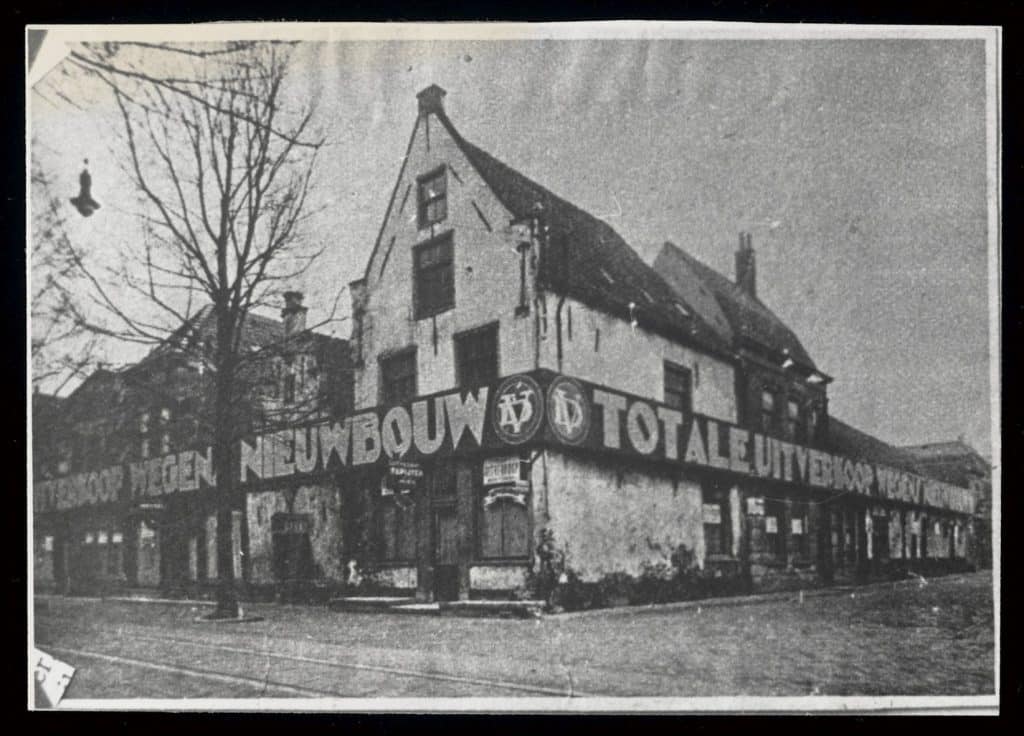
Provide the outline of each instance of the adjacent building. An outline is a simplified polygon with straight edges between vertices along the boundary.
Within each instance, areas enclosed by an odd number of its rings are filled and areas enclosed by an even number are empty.
[[[116,370],[98,369],[53,409],[53,397],[39,397],[33,402],[36,583],[70,591],[103,589],[118,586],[154,586],[170,591],[197,589],[216,579],[216,484],[212,461],[212,386],[209,366],[216,345],[212,308],[205,308],[136,364]],[[306,331],[300,293],[287,293],[281,322],[251,314],[243,327],[236,416],[239,437],[270,427],[344,412],[349,404],[351,378],[346,342]],[[253,499],[243,492],[236,501],[233,542],[236,576],[246,582],[273,582],[269,515],[278,507],[263,494]],[[306,502],[281,489],[283,508],[304,510]],[[313,539],[332,538],[333,523],[311,524]]]

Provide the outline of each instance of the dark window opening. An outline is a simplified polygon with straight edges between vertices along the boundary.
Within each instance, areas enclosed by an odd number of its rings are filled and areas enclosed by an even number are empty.
[[[414,266],[415,272],[414,295],[416,319],[421,319],[441,313],[454,307],[455,302],[454,283],[453,240],[450,233],[440,238],[418,246],[414,252]]]
[[[446,219],[447,213],[447,201],[446,168],[442,168],[419,179],[418,184],[418,228],[423,229]]]
[[[692,374],[688,368],[665,360],[664,365],[664,397],[666,405],[685,412],[691,412],[693,404],[692,389]]]
[[[456,377],[459,386],[476,386],[489,383],[498,377],[498,325],[494,324],[455,336],[456,366]]]
[[[789,439],[797,439],[799,429],[801,414],[799,405],[797,401],[790,399],[787,403],[785,431],[785,436]]]
[[[380,365],[381,387],[381,400],[383,404],[390,405],[402,403],[415,397],[417,389],[417,377],[416,354],[415,350],[405,350],[400,353],[381,359]]]
[[[761,409],[760,416],[761,430],[766,433],[771,433],[775,426],[776,409],[774,393],[769,390],[763,390],[761,396]]]

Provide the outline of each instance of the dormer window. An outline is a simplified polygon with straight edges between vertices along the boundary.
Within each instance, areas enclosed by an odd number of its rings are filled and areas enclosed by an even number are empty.
[[[443,166],[419,178],[417,183],[418,197],[418,229],[425,229],[446,219],[447,213],[447,197],[446,170]]]

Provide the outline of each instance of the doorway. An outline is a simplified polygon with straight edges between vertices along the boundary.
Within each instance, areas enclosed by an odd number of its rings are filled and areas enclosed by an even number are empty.
[[[432,531],[433,535],[434,598],[438,601],[450,601],[458,599],[459,591],[458,557],[458,528],[456,508],[453,503],[433,507]]]

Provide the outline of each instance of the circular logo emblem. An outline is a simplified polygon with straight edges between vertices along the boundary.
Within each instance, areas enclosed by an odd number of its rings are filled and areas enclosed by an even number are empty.
[[[570,378],[560,376],[554,380],[548,388],[547,401],[549,425],[554,433],[564,442],[577,445],[583,442],[589,432],[590,424],[590,407],[584,391],[578,382]]]
[[[502,382],[495,393],[492,414],[492,422],[497,435],[508,444],[520,444],[530,439],[536,432],[543,417],[543,398],[540,387],[534,380],[527,376],[512,376]]]

